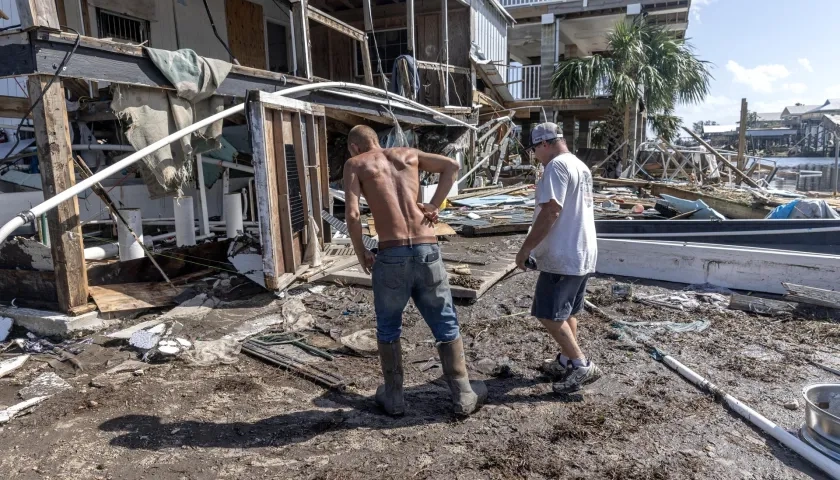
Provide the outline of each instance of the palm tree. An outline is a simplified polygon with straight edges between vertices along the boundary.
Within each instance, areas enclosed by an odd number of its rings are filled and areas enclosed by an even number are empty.
[[[674,115],[674,109],[677,104],[693,104],[702,102],[708,94],[711,77],[708,63],[697,58],[691,45],[684,40],[674,38],[663,28],[649,24],[641,17],[631,22],[619,22],[608,36],[608,51],[604,54],[596,54],[588,57],[568,59],[558,64],[551,81],[552,91],[556,98],[568,98],[606,94],[612,97],[613,105],[607,115],[605,127],[608,133],[608,154],[623,142],[625,114],[632,105],[641,104],[647,113],[647,119],[652,131],[670,141],[676,137],[682,119]]]

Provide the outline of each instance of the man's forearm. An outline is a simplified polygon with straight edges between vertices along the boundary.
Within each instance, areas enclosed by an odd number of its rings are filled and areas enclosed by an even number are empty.
[[[428,202],[439,208],[446,198],[455,183],[458,171],[459,170],[455,169],[439,174],[439,182],[436,190],[430,202]]]
[[[553,225],[558,217],[545,209],[542,209],[524,242],[522,248],[528,251],[530,251],[537,247],[548,235]]]
[[[366,249],[363,240],[363,234],[361,221],[358,219],[347,219],[347,225],[349,234],[354,251],[357,255],[361,255]]]

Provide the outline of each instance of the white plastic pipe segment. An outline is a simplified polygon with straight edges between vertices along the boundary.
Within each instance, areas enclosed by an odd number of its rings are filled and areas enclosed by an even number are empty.
[[[682,376],[701,388],[721,394],[729,407],[757,427],[780,442],[786,447],[794,451],[835,480],[840,480],[840,465],[763,416],[734,397],[723,392],[716,386],[672,357],[665,354],[663,361]]]
[[[227,238],[233,238],[244,232],[242,209],[241,193],[224,194],[224,214]]]
[[[215,122],[244,111],[245,107],[244,103],[232,107],[208,117],[165,137],[88,177],[70,188],[61,192],[30,209],[21,213],[0,227],[0,243],[4,242],[9,235],[17,229],[65,201],[81,193],[92,186],[117,173],[155,151]],[[363,85],[341,82],[320,82],[291,88],[271,94],[282,97],[309,91],[333,88],[342,88],[387,96],[395,102],[410,105],[438,117],[445,118],[459,125],[475,130],[476,127],[401,96],[378,88]]]
[[[119,255],[120,261],[124,261],[136,259],[144,257],[145,253],[142,244],[143,240],[142,229],[142,217],[140,209],[120,209],[120,213],[128,225],[118,221],[118,235]],[[136,237],[133,235],[128,226],[138,235]]]
[[[176,240],[176,246],[191,246],[196,244],[195,223],[194,209],[193,202],[193,198],[188,196],[174,197],[173,201],[175,216]]]

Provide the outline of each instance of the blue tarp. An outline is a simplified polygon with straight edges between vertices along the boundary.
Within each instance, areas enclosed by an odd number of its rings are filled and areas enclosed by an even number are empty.
[[[840,215],[824,200],[800,199],[796,199],[788,203],[777,207],[768,214],[767,219],[840,219]]]

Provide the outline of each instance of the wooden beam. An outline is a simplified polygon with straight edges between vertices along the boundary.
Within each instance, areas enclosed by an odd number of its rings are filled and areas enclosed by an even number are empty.
[[[30,103],[28,98],[22,97],[0,96],[0,118],[22,118],[25,113],[29,110]]]
[[[29,29],[39,27],[44,27],[56,30],[59,30],[59,21],[55,0],[16,0],[19,19],[22,29]]]
[[[467,75],[471,75],[472,71],[470,68],[451,65],[434,62],[415,60],[416,66],[419,69],[424,69],[440,71],[443,70],[449,73],[454,73]]]
[[[307,218],[306,223],[308,226],[308,218],[310,210],[310,198],[309,177],[307,153],[312,154],[304,148],[304,130],[302,124],[303,119],[300,114],[292,114],[291,124],[292,126],[292,138],[297,166],[298,178],[302,199],[304,215]],[[308,228],[305,227],[302,233],[304,245],[308,244],[310,240],[308,237]]]
[[[505,102],[505,108],[538,107],[553,108],[562,111],[609,110],[612,104],[612,100],[605,98],[595,98],[591,99],[564,99],[542,100],[521,100],[509,102]]]
[[[249,124],[252,149],[258,217],[263,264],[264,277],[266,288],[270,290],[278,290],[278,278],[284,271],[283,258],[279,240],[280,238],[279,211],[275,170],[275,146],[273,133],[275,112],[268,110],[259,101],[250,101]],[[276,112],[277,117],[281,112]]]
[[[415,17],[415,0],[406,0],[406,17],[408,53],[410,55],[416,59],[415,38],[415,28],[416,24]]]
[[[309,19],[317,22],[354,39],[358,41],[363,41],[365,38],[365,32],[349,25],[313,7],[309,6],[307,10],[307,15]]]
[[[743,295],[735,293],[730,298],[729,309],[756,313],[761,315],[776,316],[786,315],[795,311],[797,307],[794,303],[768,299],[758,297]]]
[[[445,65],[449,65],[449,39],[448,16],[448,0],[441,0],[440,29],[441,42],[440,49],[440,57]],[[449,105],[449,73],[448,71],[443,74],[441,89],[441,99],[440,97],[441,106]]]
[[[29,99],[41,99],[34,107],[33,116],[44,198],[50,198],[74,185],[75,179],[64,90],[60,82],[54,82],[47,88],[52,76],[31,76],[29,80]],[[59,305],[62,311],[72,314],[88,305],[88,284],[77,198],[75,196],[47,212],[52,255],[56,276],[56,286]]]
[[[311,212],[316,225],[319,229],[323,230],[323,221],[322,214],[323,206],[321,168],[320,162],[322,145],[320,137],[321,133],[318,129],[316,119],[313,115],[306,115],[304,118],[305,122],[307,146],[306,168],[307,180],[309,187],[309,195],[311,199]],[[323,244],[322,238],[318,239],[319,245]],[[309,241],[315,241],[316,239],[310,238]]]
[[[323,217],[322,212],[325,211],[332,213],[332,202],[330,201],[329,188],[330,173],[329,169],[327,128],[326,121],[326,117],[322,116],[316,119],[317,123],[318,141],[319,147],[318,166],[319,164],[322,210],[318,215]],[[330,243],[332,237],[330,226],[327,222],[323,221],[318,225],[322,230],[323,243]]]
[[[716,158],[727,166],[733,173],[744,181],[748,185],[754,188],[762,188],[759,185],[730,162],[689,128],[683,127],[684,130],[688,133],[704,147],[713,154]]]
[[[363,68],[364,74],[365,84],[370,86],[374,85],[372,65],[370,55],[369,43],[367,35],[366,35],[364,40],[361,43],[360,48],[362,55]]]
[[[295,51],[297,59],[297,72],[294,73],[300,77],[311,79],[313,75],[313,71],[309,38],[308,19],[308,0],[300,0],[292,3],[292,17],[294,32]]]
[[[742,170],[745,168],[746,162],[745,154],[746,150],[746,132],[747,128],[748,106],[746,98],[742,98],[741,106],[739,136],[738,151],[737,164],[738,168]]]
[[[802,303],[836,309],[840,309],[840,292],[790,283],[781,283],[787,291],[785,298]]]

